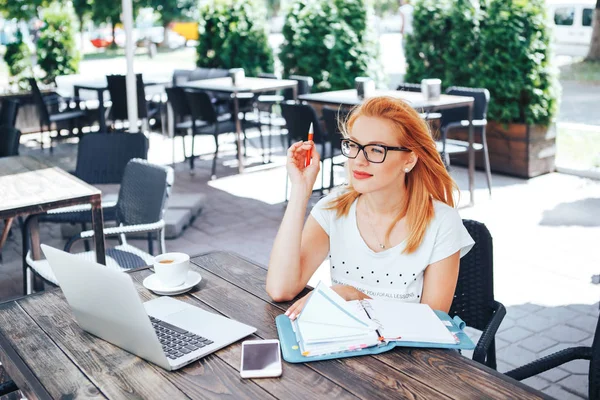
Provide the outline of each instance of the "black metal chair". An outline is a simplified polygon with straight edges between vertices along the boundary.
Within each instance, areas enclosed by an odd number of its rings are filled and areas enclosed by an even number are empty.
[[[332,145],[328,136],[322,130],[320,121],[313,107],[307,104],[299,104],[292,101],[281,103],[282,114],[286,122],[288,132],[287,136],[288,140],[287,147],[291,146],[292,142],[302,141],[306,141],[311,122],[312,123],[314,135],[313,140],[317,150],[321,156],[321,160],[323,167],[326,159],[332,159],[333,155],[332,149]],[[320,193],[324,188],[324,168],[321,171],[321,186]],[[287,177],[286,175],[286,202],[287,200]]]
[[[149,145],[146,136],[142,133],[134,133],[115,132],[113,133],[89,133],[82,137],[78,145],[76,168],[72,174],[86,182],[93,185],[100,184],[121,184],[126,167],[131,159],[146,159]],[[80,224],[85,232],[86,226],[91,220],[91,209],[89,205],[71,207],[55,209],[39,215],[38,220],[45,223],[63,223]],[[117,201],[102,201],[104,223],[116,220],[116,207]],[[148,242],[148,253],[153,254],[152,237],[149,233]],[[87,240],[84,242],[86,251],[89,251],[89,244]]]
[[[41,136],[47,131],[50,138],[50,152],[53,152],[52,141],[73,136],[73,128],[77,126],[80,134],[82,122],[85,118],[85,112],[78,108],[73,108],[71,102],[56,95],[43,96],[34,78],[29,78],[28,81],[30,85],[33,98],[39,115],[40,130]],[[60,131],[64,129],[66,124],[70,133],[66,136],[61,136]],[[52,127],[55,127],[57,134],[54,138],[51,133]],[[43,149],[43,140],[40,140],[41,145]]]
[[[512,378],[520,381],[534,376],[574,360],[589,360],[590,362],[588,379],[589,383],[588,400],[600,400],[600,318],[597,323],[593,342],[591,347],[584,346],[568,348],[554,353],[507,372],[505,373]]]
[[[462,222],[475,242],[474,246],[460,261],[460,267],[458,280],[452,305],[449,314],[452,318],[457,315],[470,327],[480,330],[482,334],[473,353],[473,360],[486,365],[491,368],[496,369],[495,335],[506,313],[505,307],[499,302],[494,299],[493,282],[493,247],[491,234],[483,223],[466,219]]]
[[[158,233],[159,239],[160,253],[165,253],[165,242],[164,231],[165,223],[163,219],[169,187],[168,178],[171,173],[167,168],[151,164],[144,160],[134,159],[129,161],[125,169],[116,206],[116,216],[117,226],[104,229],[104,237],[117,237],[120,243],[117,247],[106,249],[106,266],[123,271],[152,264],[154,257],[140,249],[127,243],[126,234],[154,232]],[[57,284],[56,279],[46,260],[32,260],[29,251],[26,257],[26,265],[39,276],[53,284]],[[80,240],[93,239],[95,233],[91,230],[82,232],[69,240],[65,246],[65,251],[69,251],[74,243]],[[77,254],[83,258],[95,261],[95,251],[90,251]]]
[[[474,143],[474,150],[479,151],[483,150],[483,155],[489,194],[491,195],[492,186],[491,179],[491,172],[486,133],[487,122],[486,117],[490,94],[488,90],[484,88],[477,88],[457,87],[453,86],[448,88],[445,93],[449,95],[464,96],[474,97],[473,122],[473,127],[475,134],[479,133],[481,136],[481,143]],[[441,154],[447,166],[450,166],[450,155],[455,154],[468,152],[468,142],[461,140],[448,139],[448,133],[455,129],[467,130],[469,126],[468,115],[468,108],[463,107],[451,109],[441,111]]]
[[[331,150],[333,153],[331,158],[332,166],[330,172],[330,184],[329,188],[333,188],[335,186],[334,181],[334,166],[344,166],[346,162],[336,163],[333,162],[333,157],[341,154],[341,141],[343,137],[340,127],[347,119],[349,112],[348,110],[336,109],[325,107],[322,108],[322,116],[331,146]]]
[[[286,79],[295,80],[298,82],[297,88],[297,92],[298,96],[305,94],[310,94],[312,90],[314,84],[314,80],[312,77],[308,76],[295,75],[291,75]],[[294,100],[293,93],[293,89],[284,89],[283,94],[285,100],[287,101]]]
[[[231,114],[224,114],[218,115],[216,107],[208,92],[191,89],[185,89],[185,94],[187,98],[187,103],[190,109],[192,118],[192,135],[212,135],[215,142],[215,151],[211,171],[211,178],[216,178],[216,165],[219,146],[218,135],[226,133],[236,132],[235,122]],[[194,169],[194,150],[192,145],[190,164],[190,168]],[[241,122],[244,129],[243,138],[245,145],[246,139],[245,130],[243,121]],[[202,121],[203,125],[199,126],[198,121]],[[261,134],[261,144],[262,142],[262,132]]]
[[[19,108],[19,102],[13,100],[7,99],[3,99],[0,110],[0,126],[6,126],[15,127]]]
[[[113,130],[115,121],[128,121],[127,91],[126,86],[126,75],[106,75],[107,85],[112,104],[109,110],[109,119],[113,121]],[[147,121],[157,116],[160,110],[159,107],[152,107],[150,103],[146,101],[145,87],[141,73],[136,75],[136,84],[138,119]]]
[[[0,383],[0,397],[8,400],[9,399],[19,399],[23,397],[13,392],[20,390],[12,380],[8,379]],[[0,374],[0,375],[4,375],[6,373],[4,372]]]
[[[11,126],[0,125],[0,157],[4,157],[17,156],[19,153],[19,146],[21,131]]]

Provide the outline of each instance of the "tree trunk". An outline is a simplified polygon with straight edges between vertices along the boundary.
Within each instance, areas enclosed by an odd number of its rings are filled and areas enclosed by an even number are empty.
[[[79,23],[80,44],[80,51],[82,57],[83,55],[85,50],[84,29],[84,15],[82,14],[78,14],[77,16]]]
[[[115,49],[118,47],[116,41],[116,36],[115,32],[116,24],[111,18],[111,26],[112,38],[112,42],[108,48]]]
[[[596,3],[593,21],[593,29],[591,42],[589,51],[585,61],[596,61],[600,62],[600,0],[597,0]]]

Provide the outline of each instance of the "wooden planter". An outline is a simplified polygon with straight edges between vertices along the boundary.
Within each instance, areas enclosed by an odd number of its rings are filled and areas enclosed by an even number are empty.
[[[518,124],[505,124],[489,121],[487,127],[487,139],[489,151],[491,171],[524,178],[529,178],[555,171],[556,135],[556,127],[554,123],[549,126]],[[449,138],[467,140],[468,134],[466,129],[462,131],[457,130],[450,133]],[[467,158],[465,153],[452,157],[451,163],[462,165],[467,165]],[[477,152],[476,157],[476,166],[480,169],[484,169],[483,152]],[[480,142],[480,135],[475,133],[475,142]]]

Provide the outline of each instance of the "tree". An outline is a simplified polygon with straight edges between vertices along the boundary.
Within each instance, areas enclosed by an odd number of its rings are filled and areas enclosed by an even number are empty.
[[[79,29],[82,33],[84,26],[84,21],[87,16],[91,15],[93,8],[93,0],[72,0],[72,4],[79,23]]]
[[[164,29],[164,34],[163,45],[168,45],[168,27],[170,23],[180,19],[185,19],[190,20],[192,17],[191,12],[197,4],[197,0],[148,0],[148,6],[160,13],[160,20]]]
[[[23,20],[27,21],[38,16],[38,8],[45,5],[47,3],[46,0],[0,0],[0,10],[4,16],[10,19],[14,18],[19,20]]]
[[[113,40],[110,48],[116,48],[115,31],[115,24],[120,21],[122,10],[122,0],[99,0],[93,2],[91,8],[93,21],[97,23],[103,23],[107,22],[111,24],[111,29]],[[141,5],[139,0],[132,0],[133,11],[133,15],[136,15]]]
[[[596,1],[594,16],[593,27],[592,39],[591,40],[590,49],[586,58],[586,61],[595,61],[600,62],[600,0]]]

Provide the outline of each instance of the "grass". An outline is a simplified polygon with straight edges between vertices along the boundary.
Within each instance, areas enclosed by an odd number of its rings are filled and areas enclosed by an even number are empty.
[[[556,139],[557,151],[556,163],[560,166],[572,169],[587,170],[600,170],[600,127],[587,125],[585,126],[573,124],[558,124],[557,141]]]
[[[583,82],[600,84],[600,62],[582,61],[564,65],[560,67],[560,79],[563,80]]]

